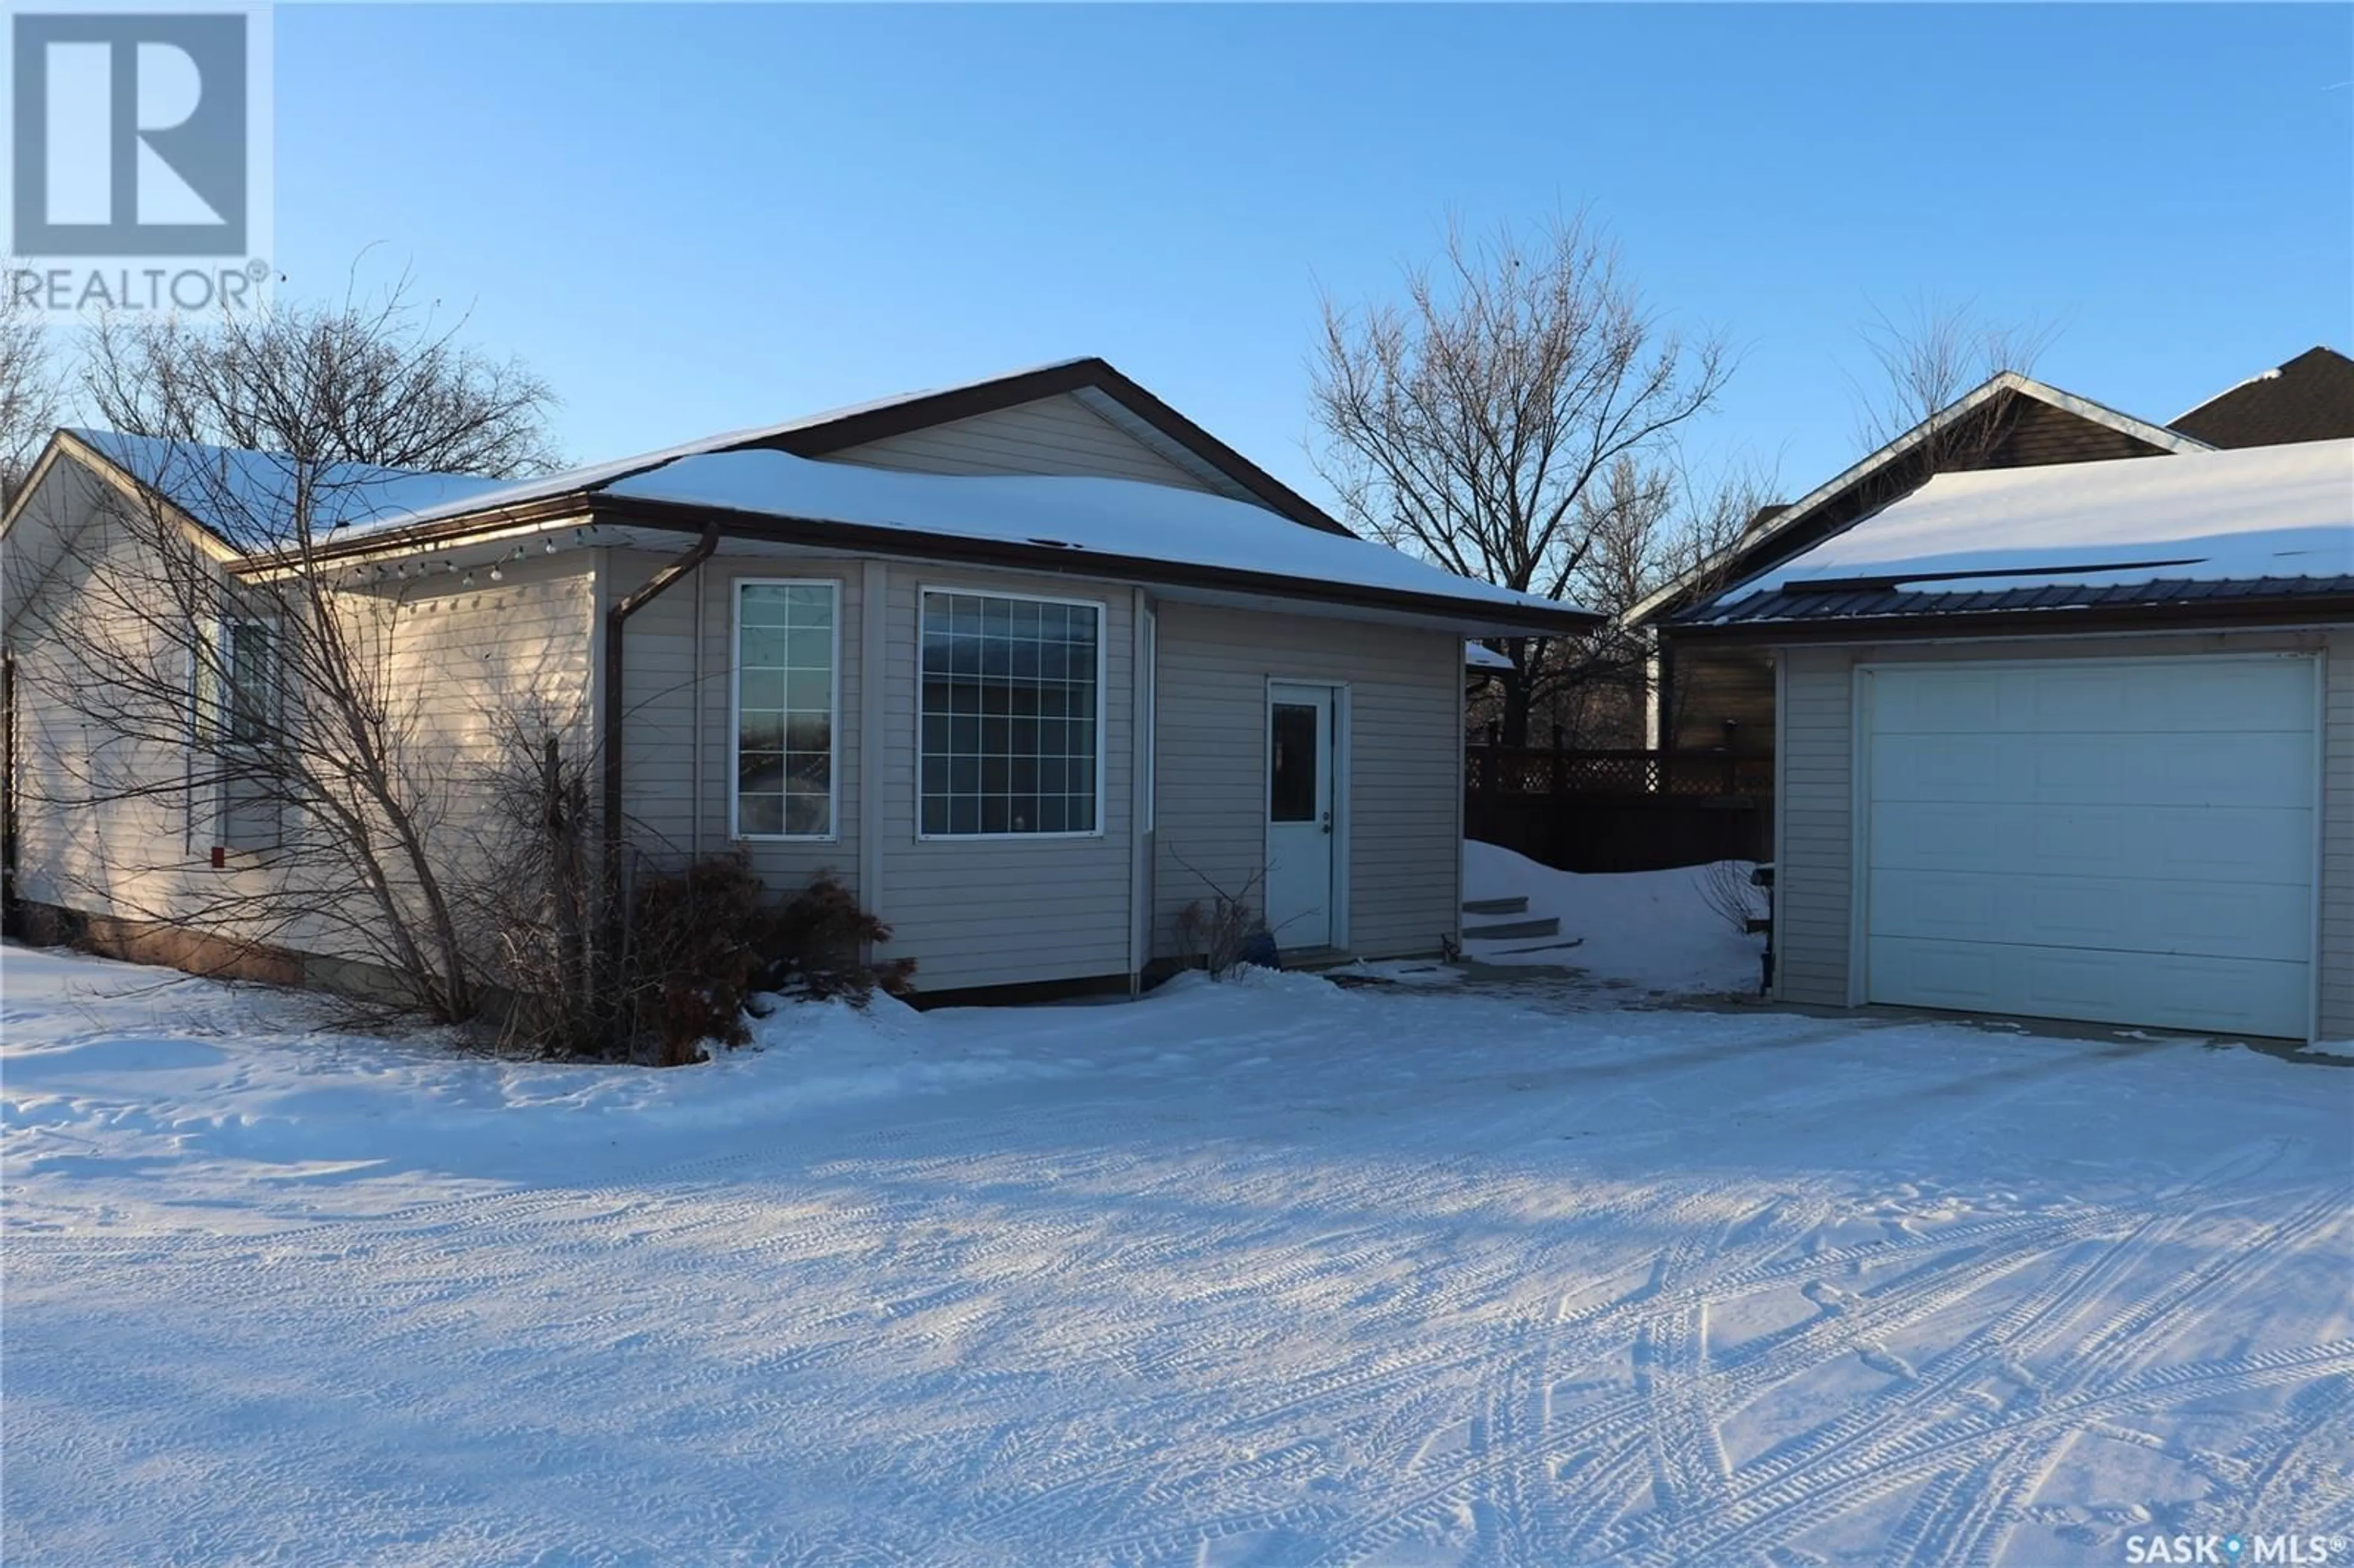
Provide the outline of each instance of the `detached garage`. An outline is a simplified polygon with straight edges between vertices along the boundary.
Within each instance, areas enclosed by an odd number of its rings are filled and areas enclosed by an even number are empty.
[[[2336,442],[1947,476],[1691,615],[1685,630],[1768,648],[1777,668],[1776,993],[1792,1002],[1886,1003],[2256,1036],[2354,1038],[2354,442]]]

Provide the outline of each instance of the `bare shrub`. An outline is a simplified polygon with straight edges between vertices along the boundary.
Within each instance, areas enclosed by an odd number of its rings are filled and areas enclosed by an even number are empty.
[[[806,887],[769,915],[760,945],[768,959],[761,978],[762,989],[814,1001],[843,996],[864,1005],[876,988],[896,997],[910,992],[917,962],[910,957],[875,961],[868,957],[873,946],[889,941],[891,927],[860,907],[851,890],[822,871]]]
[[[1719,861],[1701,868],[1693,879],[1708,906],[1739,933],[1749,935],[1749,920],[1766,918],[1770,913],[1770,904],[1765,893],[1750,881],[1752,867],[1744,862]]]
[[[1223,886],[1179,856],[1177,860],[1209,889],[1209,900],[1192,900],[1175,916],[1172,928],[1179,959],[1185,968],[1202,968],[1214,980],[1223,979],[1242,962],[1257,938],[1273,941],[1260,907],[1264,871],[1255,872],[1231,889]]]
[[[470,874],[460,884],[464,934],[499,1001],[498,1044],[543,1055],[603,1055],[615,1048],[607,996],[595,973],[597,902],[589,859],[591,755],[584,747],[565,748],[560,738],[578,722],[575,712],[500,713],[490,720],[498,743],[495,758],[472,782],[487,805]]]
[[[482,978],[461,927],[462,762],[435,733],[436,689],[402,666],[429,599],[405,575],[393,580],[341,564],[326,546],[385,511],[380,464],[510,475],[548,467],[547,388],[521,366],[469,351],[395,291],[380,303],[195,317],[109,318],[85,342],[80,394],[93,418],[117,433],[90,440],[133,484],[102,488],[89,516],[50,536],[44,575],[12,574],[7,604],[20,701],[87,738],[54,753],[23,794],[66,820],[120,821],[122,832],[89,834],[57,879],[133,920],[189,927],[230,957],[285,949],[333,954],[385,1001],[448,1022],[477,1015]],[[12,346],[5,379],[38,381],[37,366]]]
[[[746,1008],[766,968],[760,947],[762,885],[741,850],[696,861],[679,874],[652,873],[641,877],[632,902],[627,948],[622,957],[620,1008],[628,1039],[651,1045],[652,1065],[672,1066],[705,1060],[704,1043],[712,1040],[732,1048],[749,1043]]]

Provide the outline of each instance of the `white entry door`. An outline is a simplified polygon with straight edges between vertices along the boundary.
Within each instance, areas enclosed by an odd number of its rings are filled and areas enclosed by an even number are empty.
[[[1279,948],[1304,949],[1331,946],[1333,937],[1335,781],[1334,777],[1335,689],[1328,685],[1274,683],[1269,687],[1266,912],[1267,924]]]
[[[1877,667],[1864,674],[1861,758],[1866,769],[1867,998],[1873,1001],[2302,1038],[2310,1017],[2317,775],[2315,662],[2308,658],[2205,658]]]

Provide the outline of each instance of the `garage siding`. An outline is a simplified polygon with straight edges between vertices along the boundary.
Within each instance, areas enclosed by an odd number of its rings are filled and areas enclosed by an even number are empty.
[[[2324,1039],[2354,1040],[2354,628],[2330,632],[2324,666],[2323,813],[2320,917],[2319,1036]]]
[[[1836,1006],[1852,1002],[1853,843],[1854,670],[1858,664],[1918,661],[2107,659],[2307,651],[2325,655],[2318,1031],[2325,1039],[2354,1036],[2354,628],[2325,633],[2186,633],[2146,637],[1990,642],[1979,647],[1876,645],[1783,649],[1784,711],[1777,758],[1783,841],[1777,847],[1777,995],[1786,1001]]]
[[[1786,1001],[1837,1007],[1850,1002],[1852,827],[1853,684],[1851,659],[1844,651],[1799,649],[1784,653],[1786,674],[1776,758],[1780,821],[1776,863],[1776,903],[1775,940],[1779,993]]]

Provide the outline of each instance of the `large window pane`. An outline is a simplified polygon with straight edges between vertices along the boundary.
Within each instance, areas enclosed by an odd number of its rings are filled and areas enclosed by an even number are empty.
[[[1095,787],[1099,737],[1097,670],[1101,612],[1096,606],[928,590],[922,604],[921,826],[927,835],[1080,833],[1098,831]]]
[[[740,836],[829,836],[833,831],[834,714],[836,594],[835,585],[746,581],[737,585],[735,680],[738,719],[735,745],[736,832]]]

